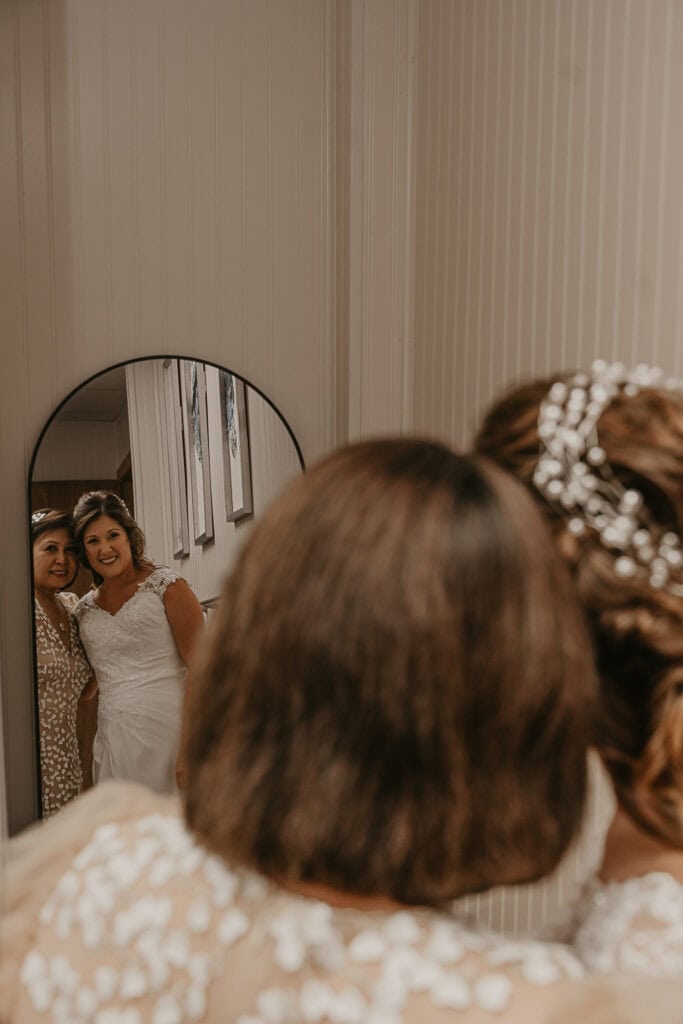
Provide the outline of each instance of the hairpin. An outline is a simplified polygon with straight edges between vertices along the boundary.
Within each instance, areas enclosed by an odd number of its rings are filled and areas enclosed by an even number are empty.
[[[581,536],[588,529],[594,530],[604,548],[615,554],[614,572],[624,580],[646,574],[651,586],[683,596],[683,587],[674,583],[669,576],[683,566],[683,552],[678,534],[670,530],[659,534],[653,527],[641,492],[635,488],[625,488],[615,476],[599,443],[597,425],[599,418],[618,394],[633,396],[644,388],[683,389],[683,382],[672,378],[664,379],[661,369],[643,364],[628,372],[623,364],[596,360],[588,373],[578,373],[568,380],[554,382],[540,406],[538,424],[541,452],[533,477],[534,485],[552,505],[558,506],[568,517],[567,528],[574,536]]]
[[[31,524],[36,525],[42,521],[49,513],[43,511],[39,511],[32,513],[31,518]]]

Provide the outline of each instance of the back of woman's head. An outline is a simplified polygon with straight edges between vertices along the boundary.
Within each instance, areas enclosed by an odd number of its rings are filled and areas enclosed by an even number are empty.
[[[321,883],[349,892],[383,894],[409,902],[434,902],[501,883],[534,879],[553,867],[574,835],[582,813],[594,691],[589,648],[567,573],[523,487],[483,459],[459,456],[440,444],[411,440],[365,442],[338,451],[297,480],[260,519],[226,583],[205,660],[189,693],[185,728],[186,814],[190,825],[216,852],[275,877]]]
[[[641,529],[635,558],[610,545],[609,522],[589,529],[585,511],[562,507],[559,501],[548,501],[539,490],[539,455],[553,433],[552,426],[545,441],[539,436],[539,412],[556,380],[542,380],[513,389],[490,409],[475,441],[476,449],[517,475],[543,507],[557,542],[570,567],[594,636],[602,694],[599,744],[623,806],[643,825],[676,845],[683,845],[683,578],[676,565],[679,540],[683,533],[683,402],[679,394],[654,387],[621,386],[600,414],[593,438],[600,476],[612,490],[615,514],[626,490],[643,500],[636,514]],[[656,579],[661,551],[671,559],[664,568],[667,580]],[[666,537],[671,539],[675,547],[666,549]]]

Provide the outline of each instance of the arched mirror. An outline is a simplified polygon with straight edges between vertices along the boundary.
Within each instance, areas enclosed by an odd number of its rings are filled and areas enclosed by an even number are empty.
[[[35,679],[42,811],[50,815],[72,796],[79,783],[86,789],[98,781],[92,754],[105,697],[90,694],[84,683],[86,668],[74,666],[83,620],[78,604],[93,598],[94,574],[75,560],[68,533],[57,524],[53,530],[46,510],[73,510],[82,494],[97,490],[115,494],[146,537],[145,558],[185,580],[197,598],[205,619],[209,618],[231,564],[251,522],[286,482],[303,470],[302,454],[292,431],[274,405],[254,387],[226,368],[192,359],[171,357],[140,359],[111,368],[87,381],[61,404],[44,429],[33,456],[29,479],[33,554]],[[101,621],[102,644],[107,644],[108,619]],[[155,758],[154,738],[149,738],[146,756]],[[137,628],[135,617],[129,618],[131,645]]]

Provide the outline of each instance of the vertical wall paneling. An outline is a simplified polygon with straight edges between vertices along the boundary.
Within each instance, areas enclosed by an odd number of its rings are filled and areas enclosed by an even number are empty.
[[[418,6],[416,0],[352,0],[351,9],[350,158],[349,294],[349,431],[351,436],[402,429],[410,423],[412,383],[413,302],[412,259],[414,241],[413,198],[417,40]]]
[[[334,8],[333,40],[335,69],[334,98],[334,137],[330,140],[333,147],[334,199],[334,241],[331,254],[334,267],[334,308],[335,330],[338,341],[335,356],[335,421],[336,433],[339,438],[348,438],[350,393],[349,374],[349,347],[347,343],[350,332],[349,314],[350,262],[351,151],[350,144],[351,118],[351,10],[353,0],[339,0]]]
[[[672,0],[599,0],[590,4],[569,0],[425,0],[419,5],[418,146],[416,191],[414,423],[420,429],[466,443],[491,396],[511,381],[589,362],[596,356],[660,363],[671,374],[681,367],[682,281],[683,127],[675,102],[682,88],[683,7]]]

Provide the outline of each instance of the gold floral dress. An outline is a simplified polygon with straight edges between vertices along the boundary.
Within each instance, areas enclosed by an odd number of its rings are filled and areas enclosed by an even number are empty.
[[[50,621],[39,602],[35,602],[41,778],[43,815],[47,817],[59,810],[63,805],[82,791],[82,774],[76,728],[76,717],[78,700],[92,673],[80,640],[77,624],[69,606],[72,595],[60,595],[56,596],[67,612],[69,628],[68,644]]]

